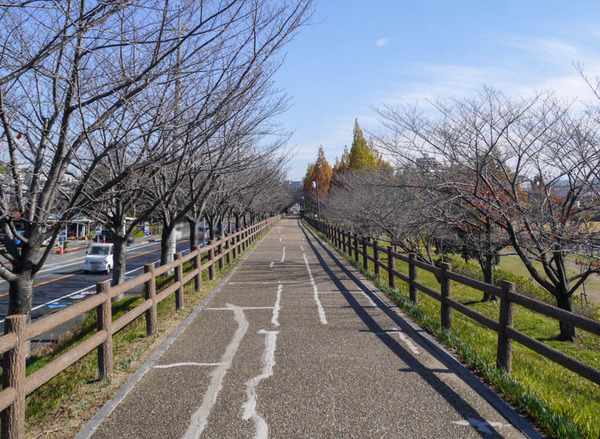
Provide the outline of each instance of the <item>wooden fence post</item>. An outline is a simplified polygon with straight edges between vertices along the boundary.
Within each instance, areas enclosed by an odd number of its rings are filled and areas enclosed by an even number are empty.
[[[110,288],[110,281],[106,281],[97,283],[97,294],[105,294],[105,301],[97,307],[97,330],[100,331],[104,330],[107,334],[106,340],[98,346],[98,365],[99,377],[101,380],[107,378],[111,375],[113,367],[113,341],[111,328],[112,324],[112,302],[109,294]]]
[[[380,275],[380,265],[379,267],[380,262],[380,258],[378,244],[378,240],[374,238],[373,240],[374,258],[374,272],[377,277],[381,276]]]
[[[210,241],[211,249],[210,247],[209,254],[209,263],[210,261],[209,270],[209,279],[211,280],[215,279],[215,262],[214,257],[215,259],[215,253],[213,243],[214,242]]]
[[[396,288],[396,280],[394,272],[395,268],[395,258],[393,254],[393,249],[392,245],[387,247],[388,263],[388,283],[389,287],[395,290]]]
[[[348,231],[347,234],[347,252],[351,259],[352,255],[352,233]]]
[[[220,255],[219,264],[219,270],[223,270],[224,268],[225,263],[224,250],[224,241],[225,237],[221,235],[219,242],[219,257]]]
[[[176,292],[175,300],[176,304],[176,310],[184,308],[184,296],[183,273],[183,269],[182,254],[177,252],[174,256],[175,261],[179,263],[178,264],[175,269],[175,283],[180,282],[180,285]]]
[[[442,327],[448,330],[452,330],[452,309],[447,301],[447,300],[452,298],[452,281],[448,278],[447,273],[452,270],[451,264],[445,263],[441,263],[441,293],[442,297],[441,302],[441,323]]]
[[[201,267],[202,263],[201,256],[202,256],[201,251],[201,247],[198,245],[195,246],[195,251],[197,252],[196,256],[194,258],[194,269],[198,271],[195,277],[195,291],[201,291],[202,289],[202,274]]]
[[[512,328],[513,322],[514,305],[509,297],[509,293],[514,293],[515,287],[513,283],[505,281],[501,281],[500,284],[502,291],[500,301],[500,306],[499,323],[497,349],[497,358],[496,363],[498,367],[504,369],[507,373],[511,373],[512,357],[512,340],[507,334],[506,328]]]
[[[230,243],[231,251],[231,255],[232,259],[236,259],[237,249],[236,241],[237,237],[234,233],[234,235],[231,239]],[[237,233],[237,230],[236,231]]]
[[[359,249],[358,238],[358,234],[356,233],[354,233],[354,245],[355,261],[358,262],[359,262]]]
[[[417,268],[414,263],[416,259],[416,255],[413,253],[409,253],[409,298],[413,303],[418,304],[418,294],[416,286],[417,278],[418,280],[417,273]]]
[[[158,329],[157,324],[157,314],[156,291],[155,263],[144,264],[144,273],[150,273],[151,277],[145,284],[145,298],[152,300],[151,307],[145,312],[146,320],[146,334],[149,336],[156,334]]]
[[[340,231],[338,227],[336,227],[335,230],[335,246],[338,248],[340,248]]]
[[[17,336],[17,344],[15,348],[6,352],[3,359],[3,388],[14,388],[16,392],[15,402],[2,412],[2,426],[1,431],[3,439],[19,439],[25,437],[25,402],[26,398],[25,389],[27,345],[26,333],[27,319],[26,315],[21,314],[15,315],[7,316],[4,323],[4,334],[13,333]]]
[[[367,254],[368,256],[368,250],[367,239],[364,235],[362,238],[362,243],[363,249],[362,247],[363,259],[363,268],[366,270],[368,270],[368,259]]]

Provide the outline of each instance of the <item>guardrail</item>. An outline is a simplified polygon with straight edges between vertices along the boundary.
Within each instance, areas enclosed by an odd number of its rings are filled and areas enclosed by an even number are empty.
[[[586,318],[542,302],[516,293],[513,282],[501,281],[498,287],[452,272],[451,264],[443,263],[438,267],[418,261],[413,253],[406,255],[394,251],[392,246],[383,247],[368,238],[346,231],[331,224],[311,218],[303,217],[309,224],[322,233],[338,248],[342,250],[359,262],[362,256],[363,267],[367,270],[369,261],[373,262],[375,275],[380,276],[380,269],[388,271],[389,287],[395,289],[397,278],[408,284],[410,301],[418,303],[418,290],[440,302],[440,318],[442,327],[452,330],[452,309],[467,316],[498,334],[496,364],[510,374],[512,359],[512,344],[513,340],[558,364],[591,381],[600,385],[600,371],[569,356],[513,328],[514,303],[530,310],[567,323],[596,335],[600,335],[600,322]],[[500,309],[498,322],[452,299],[452,285],[453,281],[493,295],[500,299]],[[440,292],[435,291],[418,282],[417,268],[433,273],[440,280]],[[395,259],[401,260],[409,264],[408,277],[395,269]],[[382,252],[387,253],[388,263],[384,264],[379,260]],[[373,248],[373,257],[369,253],[368,248]]]
[[[144,273],[117,286],[111,286],[109,281],[98,283],[96,295],[69,306],[58,312],[41,318],[29,324],[25,315],[12,315],[5,318],[5,335],[0,336],[0,354],[4,354],[3,371],[3,389],[0,393],[0,410],[2,414],[2,427],[0,437],[4,439],[25,438],[25,397],[30,394],[71,365],[96,349],[98,354],[98,372],[100,380],[110,376],[113,369],[113,335],[138,318],[145,314],[147,337],[158,331],[157,314],[157,304],[175,293],[175,309],[184,308],[184,286],[193,279],[196,291],[202,289],[202,272],[207,269],[209,279],[215,279],[215,264],[222,268],[255,241],[261,233],[281,217],[276,216],[250,226],[204,247],[196,246],[195,250],[185,255],[177,253],[173,262],[156,268],[154,263],[145,265]],[[33,338],[94,309],[97,314],[97,331],[91,336],[30,375],[26,375],[26,343]],[[115,320],[112,315],[112,300],[125,292],[143,284],[146,300]],[[159,293],[156,288],[156,278],[172,270],[174,271],[174,283]],[[192,260],[193,270],[184,275],[183,264]],[[202,264],[203,254],[208,254],[208,261]]]

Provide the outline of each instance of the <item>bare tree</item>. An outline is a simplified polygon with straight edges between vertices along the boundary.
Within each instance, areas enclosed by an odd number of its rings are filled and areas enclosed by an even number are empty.
[[[201,88],[208,93],[227,93],[227,98],[197,100],[209,105],[201,112],[196,108],[185,118],[186,125],[199,126],[191,123],[195,115],[202,114],[202,121],[227,120],[232,114],[231,107],[245,91],[258,88],[248,84],[263,77],[262,71],[270,72],[272,56],[310,16],[311,1],[277,3],[261,0],[251,2],[232,0],[220,2],[151,0],[102,2],[79,0],[61,2],[30,1],[25,5],[5,5],[0,15],[0,31],[3,38],[0,50],[0,123],[3,129],[0,152],[2,183],[0,187],[0,223],[4,244],[0,254],[10,265],[0,265],[0,276],[10,283],[9,313],[30,313],[35,275],[40,270],[51,250],[51,246],[40,252],[42,243],[46,237],[55,238],[65,221],[93,201],[101,163],[115,158],[113,152],[121,150],[122,142],[104,142],[101,135],[119,126],[122,114],[135,108],[144,93],[171,82],[174,93],[177,83],[194,82],[209,67],[212,73]],[[173,147],[175,157],[183,157],[200,137],[199,131],[188,131],[182,139],[179,130],[166,130],[172,139],[162,141],[163,149]],[[102,189],[105,193],[130,176],[132,168],[124,165],[121,172],[103,180]],[[176,96],[166,111],[182,115],[187,106],[178,104]],[[210,81],[229,86],[211,88]]]
[[[413,108],[380,107],[379,113],[389,135],[382,143],[391,153],[405,157],[408,151],[428,152],[444,160],[446,168],[456,170],[437,182],[439,190],[449,191],[470,209],[502,229],[533,279],[554,296],[559,307],[571,311],[573,294],[590,275],[598,272],[596,257],[592,252],[594,241],[589,218],[597,212],[597,177],[600,164],[596,121],[589,114],[578,114],[549,95],[542,93],[528,98],[510,99],[493,90],[485,89],[475,98],[433,103],[439,117],[435,119],[425,118]],[[567,257],[576,254],[589,263],[587,269],[573,275],[568,274]],[[560,322],[560,339],[573,340],[577,332],[572,325]]]

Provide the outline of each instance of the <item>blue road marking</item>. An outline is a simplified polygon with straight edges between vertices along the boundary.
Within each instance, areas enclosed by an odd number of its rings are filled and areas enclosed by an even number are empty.
[[[68,306],[72,304],[71,302],[62,303],[58,303],[54,302],[56,303],[51,303],[46,306],[51,309],[60,308]]]

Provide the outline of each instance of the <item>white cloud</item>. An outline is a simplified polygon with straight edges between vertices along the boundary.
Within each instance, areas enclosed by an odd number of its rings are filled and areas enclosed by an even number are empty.
[[[385,46],[389,43],[389,39],[385,38],[380,38],[382,39],[378,39],[375,44],[379,47]]]
[[[554,39],[537,38],[528,40],[513,40],[508,43],[511,46],[531,54],[540,61],[560,65],[560,66],[580,59],[586,55],[584,49],[575,45],[560,40]]]

